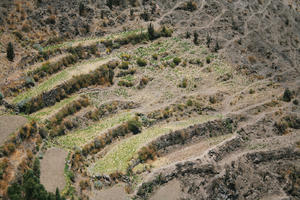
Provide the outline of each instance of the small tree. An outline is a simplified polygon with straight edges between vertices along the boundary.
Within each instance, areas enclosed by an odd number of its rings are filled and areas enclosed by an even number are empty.
[[[216,40],[216,44],[214,49],[215,53],[216,51],[217,53],[220,48],[218,41],[219,40]]]
[[[111,10],[113,7],[113,0],[107,0],[106,4]]]
[[[283,101],[288,102],[290,102],[292,98],[292,92],[287,88],[286,88],[283,95]]]
[[[38,158],[37,157],[34,161],[33,168],[34,175],[39,178],[40,178],[40,162]]]
[[[81,2],[80,1],[79,8],[79,15],[82,16],[84,15],[85,7],[83,3]]]
[[[151,22],[148,27],[148,31],[149,39],[151,40],[155,39],[156,35],[155,37],[155,31],[153,26]]]
[[[193,39],[194,44],[198,45],[199,44],[198,41],[198,33],[196,32],[194,32],[194,41]]]
[[[14,48],[12,43],[10,41],[7,48],[7,57],[9,61],[13,61],[15,56],[14,52]]]
[[[186,37],[185,35],[186,39],[187,39],[191,37],[191,34],[188,30],[186,33]]]
[[[212,39],[210,35],[211,34],[207,34],[206,41],[207,46],[209,49]]]
[[[60,193],[58,188],[56,188],[55,199],[56,200],[61,200]]]

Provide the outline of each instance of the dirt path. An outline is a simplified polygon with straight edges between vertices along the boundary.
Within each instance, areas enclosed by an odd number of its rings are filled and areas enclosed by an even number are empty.
[[[31,66],[26,69],[26,72],[33,70],[34,70],[40,67],[44,64],[50,62],[48,63],[52,63],[56,62],[61,59],[71,54],[68,54],[67,53],[65,54],[58,55],[54,57],[49,59],[49,60],[43,62],[37,63]]]
[[[193,158],[194,157],[198,157],[202,155],[205,151],[212,147],[233,136],[231,133],[227,135],[211,138],[207,138],[200,141],[196,143],[182,148],[176,149],[176,151],[170,153],[155,160],[152,164],[155,167],[159,167],[168,165],[172,163],[174,163]]]
[[[40,179],[42,184],[45,186],[46,190],[50,191],[51,192],[55,192],[57,187],[61,190],[64,188],[65,184],[65,178],[64,174],[65,160],[68,154],[68,152],[62,149],[54,148],[50,148],[52,149],[48,149],[44,156],[44,157],[41,161],[41,177]]]
[[[4,116],[0,116],[0,145],[2,145],[8,138],[10,134],[11,134],[26,123],[28,120],[25,118],[21,116],[6,115]]]

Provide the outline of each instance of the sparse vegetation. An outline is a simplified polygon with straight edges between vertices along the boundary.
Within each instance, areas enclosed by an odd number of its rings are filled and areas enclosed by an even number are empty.
[[[173,62],[175,65],[179,65],[181,62],[181,58],[177,57],[176,56],[173,60]]]
[[[188,85],[188,79],[187,78],[183,78],[181,82],[178,86],[182,88],[186,88]]]
[[[124,80],[120,80],[118,83],[119,86],[130,87],[134,86],[134,83],[130,81]]]
[[[120,64],[122,65],[119,65],[119,68],[124,70],[128,70],[129,66],[129,62],[128,61],[124,61]]]
[[[147,61],[141,58],[138,58],[137,61],[138,66],[143,67],[147,65]]]
[[[138,86],[139,90],[140,89],[144,88],[149,82],[150,80],[150,78],[143,76],[145,77],[142,77]]]

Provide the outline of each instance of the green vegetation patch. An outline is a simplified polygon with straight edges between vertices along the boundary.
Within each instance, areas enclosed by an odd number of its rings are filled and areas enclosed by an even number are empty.
[[[126,121],[134,117],[133,113],[126,112],[103,119],[98,123],[92,125],[86,128],[79,130],[77,130],[66,135],[54,138],[53,143],[66,149],[72,149],[75,147],[82,147],[87,143],[92,140],[102,132]]]
[[[140,148],[144,145],[151,141],[160,136],[168,133],[175,130],[182,129],[187,127],[198,123],[202,123],[216,118],[216,116],[202,116],[200,117],[183,121],[169,123],[164,125],[159,125],[149,128],[145,130],[141,133],[121,142],[120,144],[116,146],[104,157],[96,162],[95,165],[90,168],[91,173],[102,173],[109,174],[117,171],[125,173],[128,166],[128,162],[135,156]]]

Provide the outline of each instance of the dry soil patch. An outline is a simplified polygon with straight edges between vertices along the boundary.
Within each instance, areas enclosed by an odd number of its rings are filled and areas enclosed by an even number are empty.
[[[0,145],[1,145],[8,139],[10,134],[14,132],[19,128],[25,124],[28,120],[25,118],[21,116],[7,115],[3,115],[5,116],[0,116]]]
[[[45,154],[43,159],[41,161],[41,179],[40,177],[41,183],[45,186],[46,190],[47,190],[51,192],[55,192],[57,187],[61,190],[64,188],[65,184],[65,178],[64,174],[65,160],[68,154],[68,152],[62,149],[56,148],[52,148],[48,150],[47,150]]]
[[[180,199],[181,194],[181,190],[179,181],[175,180],[174,180],[170,182],[158,189],[155,193],[150,199],[151,200],[175,200]]]
[[[96,191],[95,196],[95,200],[125,200],[130,199],[124,189],[124,185],[116,185],[112,187],[107,189],[104,189],[100,191]]]

